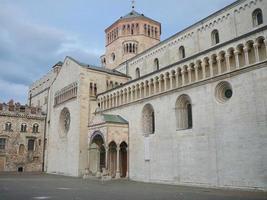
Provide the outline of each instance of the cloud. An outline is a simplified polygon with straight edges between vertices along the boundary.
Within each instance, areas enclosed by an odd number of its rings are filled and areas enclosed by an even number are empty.
[[[25,97],[20,93],[8,93],[2,85],[3,83],[6,87],[19,88],[24,88],[25,96],[27,95],[27,90],[25,91],[28,85],[47,72],[51,66],[60,60],[63,60],[67,55],[72,56],[83,62],[89,62],[94,64],[98,64],[98,58],[100,55],[100,51],[96,50],[92,50],[83,46],[79,37],[73,33],[70,33],[60,29],[40,24],[37,24],[28,19],[26,15],[18,7],[7,5],[1,5],[0,12],[0,71],[1,69],[0,78],[1,83],[0,92],[4,95],[12,95],[10,96],[5,96],[4,99],[17,98],[25,103]]]
[[[4,81],[0,79],[0,92],[1,90],[0,102],[7,102],[11,99],[12,99],[16,102],[20,102],[25,103],[27,102],[27,98],[25,94],[27,94],[28,88],[26,85],[22,84],[18,84],[5,81]]]

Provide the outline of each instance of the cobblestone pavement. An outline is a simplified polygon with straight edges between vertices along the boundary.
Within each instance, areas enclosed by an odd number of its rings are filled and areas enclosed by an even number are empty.
[[[208,189],[167,185],[142,183],[124,180],[118,180],[103,182],[98,180],[94,180],[68,177],[42,174],[0,174],[0,200],[27,200],[36,199],[69,200],[166,200],[243,200],[260,200],[267,199],[267,193],[259,192],[251,192],[227,190]]]

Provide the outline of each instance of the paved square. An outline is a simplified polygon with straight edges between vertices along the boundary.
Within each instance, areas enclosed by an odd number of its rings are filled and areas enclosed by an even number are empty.
[[[267,199],[267,193],[259,192],[250,192],[221,190],[194,188],[188,187],[141,183],[137,182],[122,180],[115,180],[102,183],[101,181],[67,177],[41,174],[0,174],[0,200],[24,200],[37,199],[70,200],[151,200],[227,200],[260,200]]]

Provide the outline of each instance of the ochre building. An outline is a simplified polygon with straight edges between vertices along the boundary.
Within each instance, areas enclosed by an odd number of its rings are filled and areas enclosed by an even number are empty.
[[[44,137],[45,117],[41,112],[41,108],[31,107],[24,105],[20,105],[19,103],[15,103],[11,100],[9,103],[0,103],[0,172],[41,172],[43,169],[44,142],[45,143]]]

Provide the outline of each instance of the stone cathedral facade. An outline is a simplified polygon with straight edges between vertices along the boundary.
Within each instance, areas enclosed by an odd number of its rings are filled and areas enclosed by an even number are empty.
[[[105,30],[106,44],[106,52],[101,58],[102,68],[82,63],[70,57],[54,65],[50,72],[30,86],[29,99],[31,106],[41,106],[46,115],[45,138],[47,142],[44,159],[46,172],[71,176],[91,176],[115,178],[128,178],[139,181],[210,187],[217,187],[267,190],[267,2],[263,0],[239,0],[161,42],[161,23],[133,10],[119,19]]]

